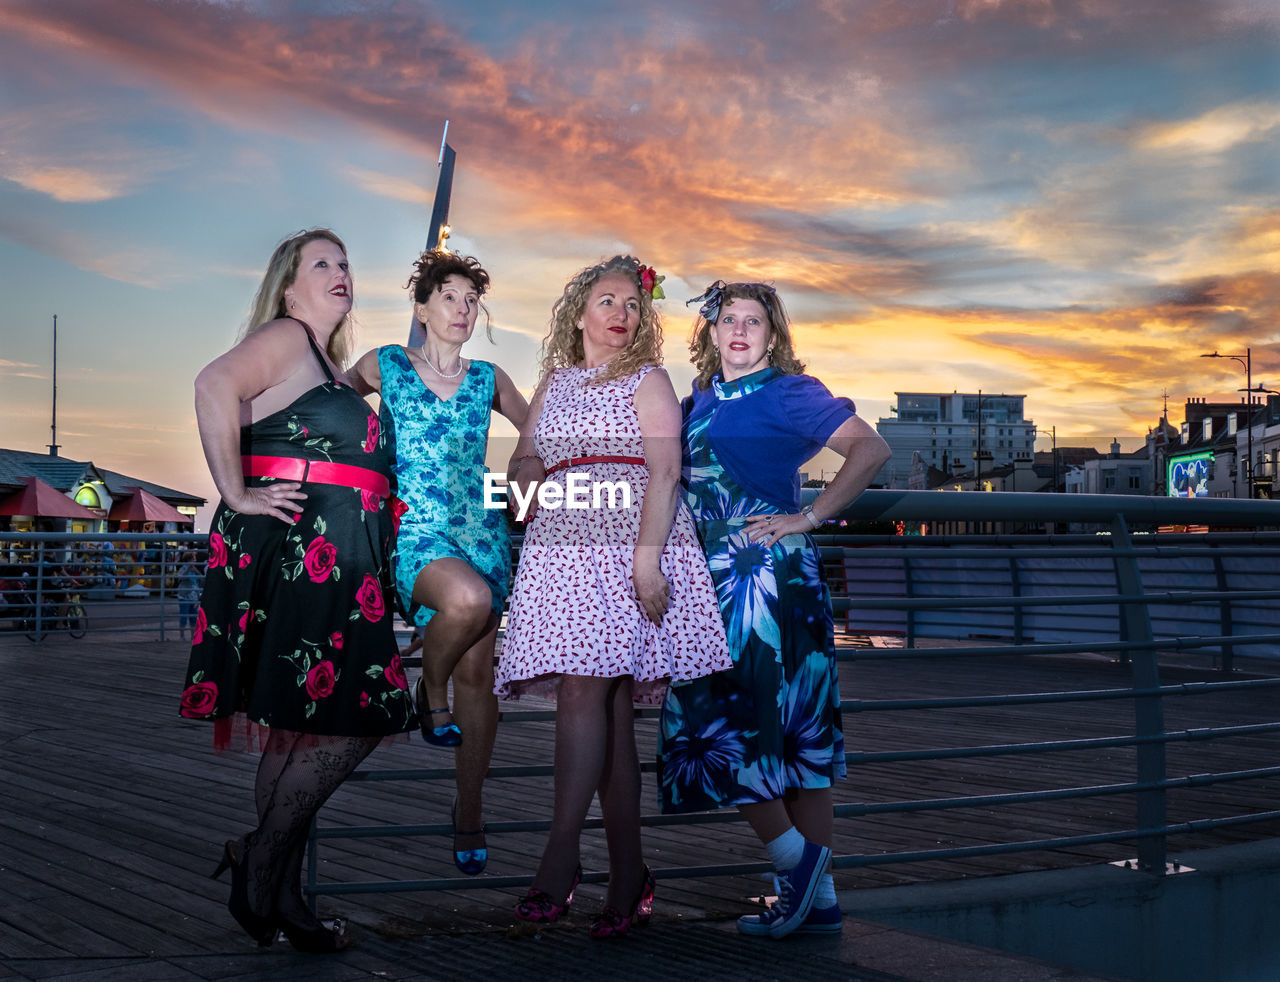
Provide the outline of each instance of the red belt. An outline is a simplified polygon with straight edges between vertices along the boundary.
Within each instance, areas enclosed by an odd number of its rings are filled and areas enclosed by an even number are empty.
[[[242,466],[245,477],[269,477],[292,481],[319,483],[351,487],[371,492],[382,498],[388,498],[390,494],[389,478],[384,474],[374,470],[350,465],[288,457],[242,455]]]
[[[557,471],[571,467],[582,465],[600,463],[615,463],[641,465],[645,465],[646,461],[641,457],[612,455],[595,455],[571,458],[557,463],[547,469],[546,473],[549,475]]]

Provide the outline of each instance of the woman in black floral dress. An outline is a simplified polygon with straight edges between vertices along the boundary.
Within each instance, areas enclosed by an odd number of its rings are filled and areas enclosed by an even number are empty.
[[[300,950],[337,951],[346,945],[340,928],[329,929],[308,910],[299,883],[309,822],[328,797],[384,737],[406,731],[416,724],[392,628],[390,589],[389,453],[376,416],[364,400],[339,379],[349,343],[352,285],[345,248],[332,231],[314,230],[285,239],[272,256],[243,340],[200,372],[196,382],[196,412],[205,456],[222,499],[210,533],[208,573],[197,615],[181,713],[188,718],[214,720],[215,747],[262,747],[255,788],[259,827],[227,845],[218,872],[232,868],[231,914],[256,941],[268,945],[279,928]]]

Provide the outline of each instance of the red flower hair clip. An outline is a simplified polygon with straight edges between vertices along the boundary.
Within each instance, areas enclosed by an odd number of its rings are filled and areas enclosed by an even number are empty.
[[[641,288],[650,294],[652,300],[664,299],[665,295],[661,283],[665,280],[665,276],[657,274],[654,268],[647,266],[641,266],[637,271]]]

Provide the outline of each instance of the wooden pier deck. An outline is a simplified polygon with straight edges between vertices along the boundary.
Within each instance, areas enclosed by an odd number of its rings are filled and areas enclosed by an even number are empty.
[[[181,642],[92,633],[80,641],[57,635],[37,646],[18,636],[0,642],[0,957],[37,960],[199,957],[226,951],[235,929],[224,909],[227,885],[207,878],[223,842],[253,823],[251,785],[256,756],[212,753],[209,726],[177,717],[178,694],[187,651]],[[1108,798],[865,818],[838,822],[837,853],[875,853],[1073,834],[1134,825],[1132,798]],[[875,802],[1134,780],[1133,751],[1125,749],[858,767],[837,790],[837,802]],[[854,713],[845,717],[848,749],[875,750],[999,743],[1124,732],[1131,728],[1132,703],[1114,702],[921,713]],[[1127,669],[1104,658],[950,658],[842,664],[842,690],[848,698],[876,699],[1119,687],[1126,683]],[[521,932],[508,911],[521,889],[511,886],[320,898],[322,914],[340,912],[371,942],[446,933]],[[323,882],[424,879],[455,876],[445,836],[330,840],[320,846]],[[1133,856],[1133,844],[1109,844],[1059,851],[840,871],[836,886],[847,889],[1100,863]],[[447,823],[452,795],[450,782],[350,783],[321,814],[324,826]],[[646,828],[647,861],[656,868],[760,861],[763,853],[747,826],[738,823]],[[762,891],[757,877],[661,878],[655,923],[724,922],[752,909],[746,897]],[[1277,719],[1278,693],[1273,689],[1165,699],[1166,724],[1173,730]],[[1170,746],[1170,775],[1272,766],[1280,757],[1280,734]],[[1280,808],[1280,779],[1171,791],[1171,822]],[[487,819],[493,823],[540,820],[550,816],[549,778],[494,779],[487,786]],[[500,727],[494,765],[549,763],[552,723],[518,722]],[[489,870],[482,879],[528,876],[537,864],[543,832],[491,834]],[[365,768],[449,767],[451,757],[415,739],[376,751]],[[1171,853],[1280,836],[1280,824],[1274,821],[1180,836]],[[584,867],[606,869],[603,833],[588,830],[583,837]],[[1185,663],[1163,668],[1164,680],[1193,682],[1219,676]],[[581,887],[580,912],[599,908],[602,884]],[[642,759],[651,759],[655,721],[639,723]],[[647,776],[646,811],[657,812],[652,778]],[[162,978],[125,973],[92,978]],[[1264,674],[1280,667],[1255,664],[1249,670]]]

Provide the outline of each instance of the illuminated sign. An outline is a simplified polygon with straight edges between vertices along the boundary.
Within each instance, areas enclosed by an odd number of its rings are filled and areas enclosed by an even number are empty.
[[[105,517],[105,509],[103,508],[101,498],[97,491],[91,485],[85,484],[76,493],[74,497],[74,502],[103,514]]]
[[[1173,497],[1209,497],[1208,483],[1214,455],[1212,451],[1202,451],[1193,454],[1170,458],[1167,462],[1167,495]]]

